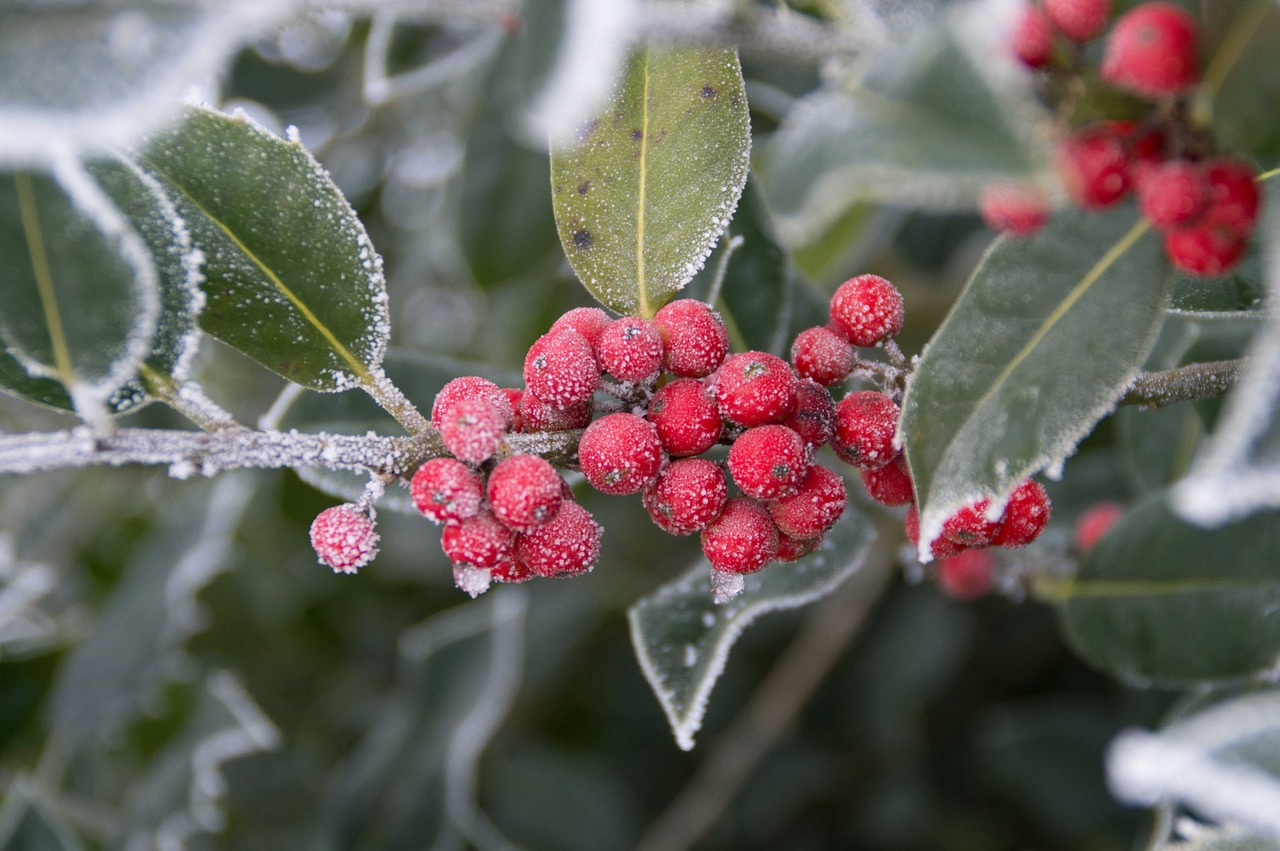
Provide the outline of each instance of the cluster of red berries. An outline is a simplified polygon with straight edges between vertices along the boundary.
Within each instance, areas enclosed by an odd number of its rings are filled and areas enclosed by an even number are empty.
[[[1117,203],[1134,191],[1144,216],[1163,232],[1166,254],[1176,268],[1193,275],[1220,276],[1241,261],[1258,217],[1260,200],[1254,170],[1248,163],[1220,154],[1210,133],[1190,123],[1184,96],[1200,81],[1198,20],[1180,6],[1159,0],[1139,4],[1115,20],[1107,36],[1099,73],[1103,83],[1154,103],[1146,120],[1102,120],[1078,128],[1059,143],[1053,160],[1067,196],[1083,209],[1102,209]],[[1049,76],[1079,73],[1080,45],[1104,33],[1110,20],[1110,0],[1045,0],[1025,7],[1012,34],[1012,51],[1024,64]],[[1019,235],[1035,232],[1049,218],[1048,202],[1036,188],[1018,184],[999,184],[986,187],[980,205],[984,217],[991,227]]]

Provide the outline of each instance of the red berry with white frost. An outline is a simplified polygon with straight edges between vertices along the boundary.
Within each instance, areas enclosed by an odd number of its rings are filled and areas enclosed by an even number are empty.
[[[703,302],[692,299],[679,299],[670,302],[657,311],[652,323],[660,335],[664,347],[663,366],[669,373],[684,377],[701,378],[712,374],[724,361],[728,353],[729,344],[728,333],[720,314]]]
[[[790,365],[780,358],[764,352],[751,351],[729,356],[712,379],[714,392],[720,412],[726,418],[740,425],[751,426],[777,422],[786,419],[795,409],[797,379]]]
[[[817,549],[822,544],[823,536],[807,539],[795,538],[780,532],[779,537],[779,545],[776,560],[783,563],[789,563],[797,561]]]
[[[702,382],[691,378],[679,378],[665,385],[654,394],[648,406],[648,419],[654,426],[664,449],[673,457],[699,455],[718,443],[723,430],[723,423],[716,402]]]
[[[944,558],[955,555],[965,550],[964,546],[940,536],[934,540],[930,548],[933,559]],[[918,547],[920,538],[918,507],[912,503],[904,520],[904,530],[908,539],[913,546]]]
[[[599,308],[591,307],[580,307],[569,310],[551,324],[548,334],[569,327],[579,332],[594,349],[598,346],[601,336],[612,321],[606,312]]]
[[[990,592],[994,586],[996,567],[996,561],[989,551],[982,550],[967,550],[940,560],[937,570],[937,582],[939,587],[946,595],[958,600],[967,601],[979,598]]]
[[[1156,228],[1165,229],[1183,227],[1193,224],[1205,211],[1211,196],[1210,186],[1205,173],[1199,165],[1186,160],[1169,160],[1146,169],[1138,189],[1139,207]]]
[[[490,508],[497,519],[515,532],[527,532],[551,520],[559,509],[562,501],[562,481],[554,466],[541,457],[527,454],[515,454],[499,462],[490,473],[487,485],[487,494]]]
[[[803,379],[810,379],[827,387],[839,384],[847,379],[853,368],[855,358],[854,347],[838,334],[825,327],[811,327],[801,332],[791,346],[791,359],[797,374]]]
[[[830,301],[830,315],[834,330],[855,346],[870,347],[897,335],[903,327],[905,312],[903,299],[899,291],[887,279],[871,274],[864,274],[848,280],[837,289]]]
[[[903,456],[899,454],[892,462],[875,469],[861,469],[861,478],[868,495],[877,502],[890,506],[905,505],[912,502],[914,498],[913,483]]]
[[[1101,34],[1106,27],[1111,13],[1111,0],[1043,0],[1044,11],[1058,31],[1074,42],[1081,43],[1088,41]]]
[[[530,433],[584,428],[590,423],[593,413],[592,400],[587,400],[564,407],[556,407],[543,401],[527,389],[521,396],[519,415],[522,431]]]
[[[943,538],[965,547],[982,547],[988,545],[1001,529],[1001,520],[987,520],[986,513],[990,505],[990,499],[983,499],[962,508],[944,522],[942,533]]]
[[[540,337],[531,347],[525,358],[523,375],[527,388],[546,404],[562,408],[590,401],[598,384],[600,372],[595,351],[585,337],[571,327],[564,327]]]
[[[601,369],[620,381],[629,382],[643,382],[656,377],[661,368],[663,357],[662,340],[652,323],[638,316],[624,316],[610,324],[601,335],[597,347]]]
[[[674,461],[660,474],[659,478],[644,491],[643,504],[656,525],[667,533],[675,535],[688,535],[702,530],[720,514],[728,498],[728,487],[724,473],[719,464],[704,458],[687,458]]]
[[[1026,236],[1038,231],[1049,219],[1050,211],[1049,202],[1043,191],[1032,185],[1016,182],[998,182],[983,187],[979,202],[979,210],[985,224],[993,230],[1016,236]]]
[[[1102,78],[1116,86],[1147,98],[1155,98],[1183,91],[1199,80],[1198,43],[1198,22],[1189,12],[1170,2],[1148,2],[1136,6],[1118,18],[1108,36],[1100,69]]]
[[[835,404],[829,391],[815,381],[807,379],[799,382],[796,387],[796,406],[793,414],[781,423],[797,432],[811,450],[818,448],[829,442],[834,434],[836,417]]]
[[[310,527],[310,537],[312,545],[321,563],[330,567],[336,572],[353,573],[371,561],[378,553],[379,536],[376,531],[374,522],[370,515],[352,504],[343,504],[326,509],[317,516]]]
[[[1054,26],[1041,7],[1027,2],[1019,11],[1010,35],[1010,46],[1014,56],[1029,68],[1036,69],[1045,67],[1052,59],[1054,44]]]
[[[489,510],[482,510],[479,515],[445,527],[442,535],[441,544],[443,551],[454,565],[485,569],[491,569],[512,558],[516,534],[505,526]]]
[[[536,575],[544,577],[560,577],[578,575],[589,571],[599,559],[602,529],[587,509],[572,501],[565,501],[554,518],[531,532],[519,536],[516,545],[517,561],[525,565]]]
[[[433,402],[431,417],[432,425],[439,429],[449,413],[450,408],[458,402],[466,400],[483,400],[495,406],[501,414],[503,429],[512,422],[513,412],[508,394],[492,382],[477,376],[461,376],[450,381],[438,392]]]
[[[795,492],[803,481],[809,465],[807,448],[798,434],[782,425],[768,424],[748,429],[737,438],[729,450],[728,468],[736,484],[746,495],[763,500],[775,499]]]
[[[714,570],[730,573],[748,573],[757,571],[776,558],[780,542],[778,530],[768,511],[760,502],[744,497],[736,497],[727,502],[720,516],[701,532],[701,546]]]
[[[842,514],[847,504],[847,494],[842,478],[822,465],[814,464],[808,470],[798,490],[794,493],[769,503],[768,509],[780,532],[787,536],[798,539],[812,539],[819,538],[832,527]]]
[[[1111,122],[1099,122],[1084,128],[1059,142],[1054,154],[1054,164],[1066,192],[1076,204],[1087,209],[1103,209],[1121,200],[1130,188],[1129,159],[1125,144]]]
[[[449,406],[438,427],[441,439],[448,451],[458,459],[470,464],[481,464],[496,453],[504,437],[508,420],[501,409],[486,399],[470,398],[457,401]],[[507,401],[503,396],[503,405]]]
[[[1235,266],[1244,258],[1248,245],[1248,236],[1235,228],[1205,223],[1199,223],[1189,228],[1168,231],[1164,235],[1165,252],[1171,263],[1180,270],[1194,276],[1212,277],[1224,274]]]
[[[1051,505],[1047,492],[1039,483],[1031,479],[1026,479],[1014,490],[1006,506],[999,529],[989,544],[1014,549],[1031,543],[1043,532],[1049,521],[1051,513]]]
[[[412,478],[410,488],[411,497],[418,510],[428,519],[435,523],[456,523],[476,515],[480,509],[484,488],[482,478],[474,471],[455,458],[432,458],[420,466]]]
[[[898,453],[893,444],[900,412],[898,405],[887,395],[873,391],[860,391],[847,396],[836,407],[836,428],[831,444],[837,455],[849,464],[866,469],[876,469],[890,462]]]
[[[634,414],[620,412],[607,415],[591,423],[584,432],[578,447],[579,464],[586,478],[596,489],[608,494],[621,495],[639,492],[657,477],[663,458],[661,443],[653,424]]]

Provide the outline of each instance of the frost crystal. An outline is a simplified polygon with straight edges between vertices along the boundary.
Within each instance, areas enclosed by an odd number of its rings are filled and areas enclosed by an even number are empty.
[[[482,568],[477,568],[465,565],[458,565],[452,568],[456,586],[474,599],[487,591],[491,584],[491,570]]]

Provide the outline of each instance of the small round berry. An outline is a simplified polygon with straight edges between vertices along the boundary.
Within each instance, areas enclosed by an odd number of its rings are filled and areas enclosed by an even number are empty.
[[[476,376],[463,376],[449,381],[437,394],[433,402],[431,418],[432,425],[439,429],[446,418],[451,407],[459,401],[477,399],[489,402],[501,412],[503,429],[512,422],[513,410],[507,394],[493,382]]]
[[[937,570],[937,582],[939,587],[946,595],[958,600],[967,601],[979,598],[990,592],[994,585],[996,563],[991,553],[983,550],[967,550],[940,560]]]
[[[535,342],[527,354],[524,364],[524,379],[528,389],[544,402],[553,406],[564,408],[591,400],[599,380],[600,370],[594,350],[586,338],[571,327],[564,327],[544,335]]]
[[[482,510],[478,515],[453,525],[449,525],[444,528],[441,541],[442,549],[452,563],[482,569],[491,569],[512,558],[516,534],[505,526],[489,510]]]
[[[1129,160],[1124,141],[1117,135],[1113,126],[1105,121],[1088,126],[1061,141],[1054,153],[1054,163],[1065,190],[1074,202],[1085,209],[1102,209],[1119,201],[1130,189]]]
[[[828,443],[834,434],[836,417],[835,404],[829,391],[815,381],[806,379],[799,382],[796,387],[796,407],[791,416],[782,423],[798,433],[810,449],[814,450]]]
[[[993,546],[1015,548],[1024,546],[1035,540],[1048,524],[1051,513],[1051,503],[1043,486],[1031,479],[1027,479],[1014,490],[1005,509],[999,530],[989,543]]]
[[[517,433],[524,431],[524,424],[520,409],[524,391],[519,388],[500,388],[510,404],[513,413],[510,425],[510,430]]]
[[[783,425],[767,424],[748,429],[737,438],[730,449],[727,462],[730,473],[738,486],[746,495],[763,500],[775,499],[795,492],[803,481],[809,465],[807,448],[798,434]]]
[[[1049,64],[1052,58],[1054,45],[1054,26],[1043,9],[1036,5],[1028,3],[1021,8],[1011,35],[1010,45],[1014,56],[1029,68],[1036,69],[1042,68]]]
[[[722,364],[728,353],[729,343],[727,330],[720,314],[701,301],[690,299],[678,299],[663,306],[654,316],[653,323],[661,337],[664,349],[663,366],[669,372],[677,376],[699,378],[710,375]]]
[[[1016,236],[1026,236],[1038,231],[1049,220],[1050,210],[1048,199],[1040,189],[1030,184],[1018,182],[1000,182],[986,185],[982,190],[979,202],[979,209],[985,224],[993,230]]]
[[[599,558],[602,529],[587,509],[572,501],[566,501],[551,521],[519,537],[516,544],[517,561],[524,564],[539,577],[560,577],[578,575],[590,571]]]
[[[516,532],[527,532],[551,520],[559,509],[562,501],[562,481],[554,466],[543,458],[527,454],[516,454],[499,461],[490,474],[487,485],[487,493],[490,509],[501,523]]]
[[[480,464],[495,454],[502,442],[508,420],[500,408],[487,399],[472,398],[456,401],[447,408],[447,413],[438,426],[439,432],[446,449],[458,459],[470,464]],[[503,395],[502,400],[506,406],[506,399]]]
[[[1235,228],[1201,223],[1189,228],[1169,231],[1164,234],[1164,243],[1166,254],[1175,267],[1191,275],[1207,277],[1222,275],[1238,264],[1244,256],[1248,246],[1248,236]]]
[[[780,533],[779,538],[779,546],[776,560],[783,563],[789,563],[797,561],[817,549],[823,541],[823,536],[807,539],[796,538]]]
[[[1113,502],[1102,502],[1092,506],[1083,513],[1077,521],[1073,537],[1076,550],[1083,555],[1090,552],[1097,544],[1122,517],[1125,510],[1123,505]]]
[[[594,307],[578,307],[570,310],[561,316],[550,326],[549,333],[568,327],[578,331],[591,345],[594,349],[598,346],[601,336],[612,320],[605,311]]]
[[[749,573],[760,569],[776,558],[779,547],[779,532],[768,511],[760,502],[744,497],[735,497],[727,502],[720,516],[701,532],[701,548],[715,570],[731,573]]]
[[[825,386],[834,386],[846,380],[853,368],[855,358],[854,347],[838,334],[824,327],[811,327],[800,333],[791,346],[791,359],[797,374],[803,379],[810,379]]]
[[[861,469],[861,477],[865,488],[869,496],[879,503],[890,506],[904,505],[912,502],[914,498],[913,484],[903,455],[899,454],[892,462],[877,469]]]
[[[498,582],[509,583],[520,583],[529,580],[535,575],[531,568],[517,557],[513,557],[491,568],[491,579]],[[520,538],[517,538],[517,552],[519,547]]]
[[[1100,69],[1102,78],[1119,87],[1144,97],[1154,98],[1179,92],[1196,83],[1199,77],[1197,52],[1198,24],[1190,13],[1170,2],[1148,2],[1136,6],[1118,18],[1108,37]]]
[[[944,522],[942,537],[965,547],[983,547],[989,544],[1002,527],[1002,518],[992,522],[985,517],[990,504],[990,499],[983,499],[959,510]]]
[[[713,378],[714,392],[720,412],[727,419],[747,427],[784,420],[791,415],[795,407],[797,379],[789,364],[776,356],[763,352],[752,351],[733,355],[726,359]]]
[[[460,461],[452,458],[433,458],[421,465],[413,476],[410,487],[411,498],[418,509],[425,517],[435,523],[456,523],[473,516],[479,512],[483,494],[483,482],[480,476]]]
[[[837,289],[830,301],[830,316],[835,330],[855,346],[870,347],[899,333],[903,326],[905,312],[902,295],[887,279],[871,274],[864,274],[848,280]]]
[[[832,527],[843,513],[847,504],[847,495],[843,480],[834,472],[819,464],[814,464],[809,469],[797,492],[769,503],[768,509],[780,532],[787,536],[798,539],[812,539],[819,538]]]
[[[920,538],[918,507],[912,503],[904,519],[904,530],[909,541],[914,547],[918,547]],[[937,559],[946,558],[957,554],[965,550],[964,546],[942,537],[936,538],[931,546],[932,558]]]
[[[1248,164],[1238,160],[1218,159],[1205,163],[1204,172],[1209,189],[1209,205],[1204,218],[1204,223],[1237,229],[1243,233],[1250,232],[1258,219],[1260,196],[1253,170]]]
[[[1081,43],[1091,40],[1102,33],[1108,22],[1111,11],[1111,0],[1043,0],[1044,11],[1058,31],[1074,42]]]
[[[629,382],[644,382],[655,377],[660,370],[663,359],[662,340],[652,323],[638,316],[624,316],[610,324],[601,335],[597,348],[601,369],[620,381]]]
[[[701,531],[720,514],[728,498],[728,488],[724,473],[719,464],[703,458],[687,458],[674,461],[662,472],[657,480],[645,489],[642,501],[654,523],[665,532],[675,535],[686,535]]]
[[[1198,165],[1186,160],[1171,160],[1145,169],[1138,190],[1139,205],[1143,213],[1157,228],[1166,229],[1190,226],[1206,209],[1211,195],[1210,186],[1205,173]]]
[[[623,495],[639,492],[657,477],[663,459],[661,443],[653,424],[634,414],[620,412],[607,415],[591,423],[584,432],[578,447],[579,464],[587,480],[599,491],[615,495]]]
[[[699,455],[714,446],[720,439],[723,429],[723,423],[715,401],[702,382],[691,378],[678,378],[659,389],[652,398],[648,407],[648,419],[654,426],[664,449],[673,457]]]
[[[372,518],[364,511],[350,503],[327,508],[317,516],[310,527],[310,537],[312,545],[321,563],[330,567],[336,572],[353,573],[370,562],[378,553],[379,536]]]
[[[526,390],[521,397],[519,417],[522,431],[527,433],[576,429],[584,428],[590,423],[593,412],[592,401],[588,400],[565,407],[557,407],[544,402],[530,391]]]
[[[873,391],[860,391],[846,396],[836,407],[836,428],[831,444],[837,455],[849,464],[866,469],[876,469],[890,462],[899,453],[892,444],[900,414],[899,406],[887,395]]]

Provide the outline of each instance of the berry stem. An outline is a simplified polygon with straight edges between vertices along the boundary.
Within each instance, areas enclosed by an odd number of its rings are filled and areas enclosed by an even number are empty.
[[[1248,358],[1197,363],[1165,371],[1139,373],[1121,399],[1120,404],[1137,405],[1145,409],[1154,409],[1178,402],[1199,400],[1220,396],[1229,390],[1240,378],[1248,363]]]
[[[362,386],[378,404],[400,423],[410,435],[418,435],[431,428],[429,422],[396,385],[379,369],[372,375],[370,380]]]

